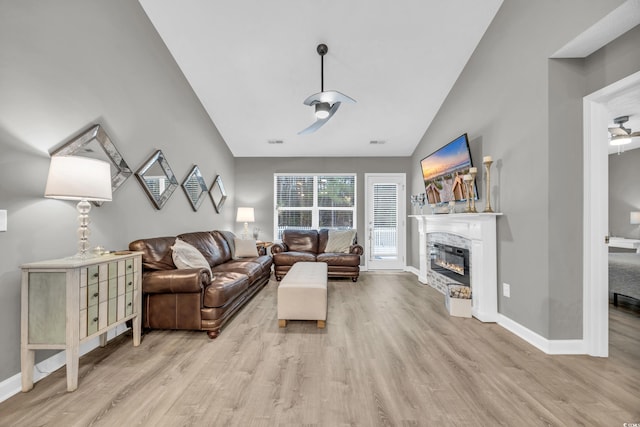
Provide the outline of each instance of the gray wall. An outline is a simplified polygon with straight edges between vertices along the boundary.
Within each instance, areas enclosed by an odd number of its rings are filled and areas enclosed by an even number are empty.
[[[74,203],[43,198],[49,163],[49,151],[92,123],[102,124],[131,168],[135,170],[157,149],[163,149],[179,182],[183,180],[194,163],[199,165],[208,184],[220,173],[230,196],[223,214],[216,214],[211,202],[206,200],[198,212],[193,212],[182,189],[178,188],[163,210],[156,212],[133,175],[115,194],[113,201],[92,209],[91,242],[112,249],[126,248],[133,239],[190,231],[232,227],[235,186],[233,157],[137,1],[59,0],[54,2],[22,1],[0,1],[0,154],[0,209],[8,209],[8,231],[0,234],[0,382],[20,372],[20,264],[71,255],[76,251],[76,212]],[[39,352],[38,361],[48,355]]]
[[[631,74],[628,64],[620,65],[623,69],[601,74],[600,81],[590,73],[603,59],[597,59],[589,66],[582,60],[569,64],[567,72],[555,74],[555,61],[563,66],[571,62],[548,60],[553,53],[621,3],[621,1],[584,2],[577,0],[559,2],[548,0],[542,1],[506,0],[413,155],[415,162],[464,131],[469,133],[476,163],[485,155],[492,155],[494,159],[492,203],[505,215],[498,219],[498,279],[511,285],[511,298],[504,298],[499,290],[499,312],[548,339],[582,338],[582,225],[582,163],[582,120],[581,99],[594,86],[624,73]],[[411,194],[420,191],[422,185],[419,171],[413,171]],[[412,231],[412,264],[418,266],[417,233]],[[564,124],[562,135],[569,134],[569,140],[554,134]],[[580,81],[571,81],[577,73]]]
[[[609,231],[612,236],[640,239],[640,225],[632,225],[629,223],[631,211],[640,211],[640,149],[634,149],[623,153],[619,155],[615,154],[609,156]]]
[[[261,228],[260,238],[266,240],[273,240],[274,209],[273,190],[274,184],[273,173],[357,173],[357,204],[358,208],[357,225],[357,233],[360,243],[364,243],[364,210],[365,202],[364,173],[407,173],[413,165],[417,170],[419,165],[411,163],[410,157],[398,158],[347,158],[328,157],[324,158],[236,158],[236,200],[238,206],[253,206],[255,209],[256,223],[252,225]],[[235,232],[241,232],[242,224],[236,224]]]

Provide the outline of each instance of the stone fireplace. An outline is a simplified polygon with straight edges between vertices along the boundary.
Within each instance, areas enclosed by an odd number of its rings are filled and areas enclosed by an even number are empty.
[[[490,213],[471,214],[410,215],[418,221],[420,256],[419,282],[428,284],[444,294],[447,289],[447,283],[455,282],[472,286],[472,315],[483,322],[496,322],[498,318],[497,305],[497,272],[496,217],[502,214]]]

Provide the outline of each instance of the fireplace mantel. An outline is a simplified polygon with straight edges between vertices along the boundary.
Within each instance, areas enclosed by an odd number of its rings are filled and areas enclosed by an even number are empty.
[[[427,271],[429,263],[429,255],[427,249],[427,234],[437,232],[454,234],[471,240],[471,273],[472,295],[473,300],[472,311],[473,316],[484,322],[494,322],[498,321],[497,300],[498,293],[497,278],[497,250],[496,219],[501,213],[466,213],[462,214],[409,215],[418,221],[419,243],[420,269],[418,280],[422,283],[427,284]]]

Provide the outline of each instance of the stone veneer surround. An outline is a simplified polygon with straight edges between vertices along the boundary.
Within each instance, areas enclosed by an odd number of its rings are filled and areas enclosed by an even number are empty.
[[[411,215],[409,216],[418,220],[420,266],[419,281],[424,284],[428,284],[428,266],[430,262],[427,241],[428,234],[435,233],[444,233],[459,236],[470,241],[470,255],[472,295],[472,315],[483,322],[494,322],[498,321],[497,300],[497,250],[496,217],[502,214],[496,213],[478,213],[474,214]]]
[[[472,267],[471,260],[472,260],[471,253],[471,241],[464,237],[448,233],[435,232],[427,234],[427,253],[429,257],[427,265],[427,284],[444,294],[447,292],[447,284],[452,283],[456,281],[446,276],[432,270],[430,266],[431,262],[430,255],[434,243],[441,243],[452,246],[469,250],[470,255],[469,260],[469,273],[471,274]],[[472,292],[473,291],[473,287],[471,283]]]

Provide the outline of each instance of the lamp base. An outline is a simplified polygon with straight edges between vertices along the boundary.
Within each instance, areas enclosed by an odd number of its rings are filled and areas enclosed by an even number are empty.
[[[89,226],[90,222],[89,213],[91,209],[91,204],[86,199],[82,199],[77,205],[76,208],[79,213],[78,219],[79,225],[77,232],[78,238],[78,252],[72,257],[82,259],[91,258],[95,255],[89,251],[89,237],[90,233]]]

